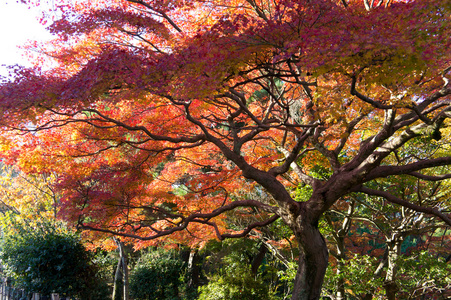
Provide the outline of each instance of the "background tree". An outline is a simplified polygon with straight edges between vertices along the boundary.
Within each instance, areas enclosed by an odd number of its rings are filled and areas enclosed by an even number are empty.
[[[412,296],[404,292],[408,290],[416,290],[412,285],[409,289],[409,278],[416,277],[415,283],[421,286],[424,278],[428,278],[426,286],[421,292],[417,289],[417,297],[421,294],[431,297],[439,297],[447,288],[448,283],[440,282],[440,276],[436,278],[420,275],[421,271],[413,267],[409,270],[401,266],[408,262],[415,257],[419,261],[427,252],[431,259],[430,268],[446,273],[448,266],[442,262],[447,251],[449,237],[443,236],[444,240],[438,242],[434,235],[446,228],[443,223],[422,213],[401,207],[394,206],[380,198],[370,197],[360,197],[356,196],[349,202],[340,205],[348,205],[348,212],[343,214],[344,209],[333,208],[326,215],[331,231],[326,233],[326,237],[335,248],[330,251],[336,260],[333,265],[337,273],[333,276],[328,274],[328,285],[330,290],[336,291],[335,299],[343,299],[346,294],[359,295],[363,299],[371,299],[377,294],[385,294],[388,299],[407,298]],[[404,199],[409,198],[411,202],[429,202],[430,207],[440,205],[444,210],[448,210],[448,188],[445,181],[440,187],[434,183],[425,183],[420,180],[407,177],[399,177],[396,182],[385,179],[378,181],[379,189],[390,190],[395,194]],[[330,283],[337,284],[337,288],[331,289]],[[365,256],[357,258],[357,254]],[[414,275],[415,270],[420,271]],[[426,267],[426,261],[422,261]]]
[[[11,211],[20,214],[21,219],[57,219],[57,214],[59,197],[53,187],[55,180],[54,174],[28,174],[21,172],[19,168],[10,166],[5,164],[0,164],[1,167],[0,184],[1,206],[3,211]]]
[[[196,245],[209,238],[243,237],[256,228],[268,225],[280,218],[291,230],[299,248],[298,268],[292,299],[319,299],[328,261],[328,248],[319,228],[320,218],[338,201],[352,192],[381,197],[394,204],[436,217],[451,225],[449,213],[440,208],[402,198],[391,191],[382,190],[372,183],[381,178],[404,175],[434,182],[449,178],[451,174],[438,172],[437,168],[451,164],[451,156],[439,151],[427,157],[417,156],[397,161],[393,157],[413,140],[425,145],[425,135],[438,140],[450,114],[450,1],[335,1],[331,0],[263,1],[185,1],[101,0],[60,3],[61,17],[48,28],[57,36],[54,41],[41,49],[56,60],[50,70],[18,69],[15,79],[0,86],[0,107],[4,129],[2,151],[8,160],[33,172],[52,172],[58,175],[58,191],[62,192],[61,215],[84,229],[141,240],[137,248],[153,244],[152,240],[171,235],[170,240]],[[226,217],[235,211],[247,213],[252,208],[260,220],[239,229],[227,229]],[[294,191],[297,186],[310,186],[311,192],[307,201],[296,201]],[[248,198],[253,190],[264,191],[265,197]],[[317,176],[318,165],[325,176]]]

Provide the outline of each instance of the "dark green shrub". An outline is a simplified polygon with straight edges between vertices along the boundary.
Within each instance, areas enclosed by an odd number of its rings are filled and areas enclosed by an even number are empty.
[[[183,283],[184,285],[183,278],[185,271],[184,263],[173,251],[153,251],[144,255],[131,273],[130,278],[130,294],[132,298],[136,300],[155,299],[163,300],[168,299],[182,299],[180,293]]]
[[[250,268],[248,267],[237,265],[231,265],[224,268],[218,273],[214,274],[210,279],[210,281],[207,285],[199,287],[199,300],[244,300],[267,299],[274,299],[269,290],[269,285],[262,280],[262,278],[254,276],[251,272]]]
[[[75,296],[85,299],[105,299],[97,289],[102,285],[96,274],[95,266],[91,262],[92,254],[84,248],[78,235],[65,229],[63,225],[43,221],[35,223],[33,226],[24,222],[13,222],[8,224],[8,230],[4,230],[4,236],[1,242],[1,248],[0,257],[4,265],[6,274],[14,279],[15,286],[22,288],[28,292],[34,292],[46,295],[53,293]]]

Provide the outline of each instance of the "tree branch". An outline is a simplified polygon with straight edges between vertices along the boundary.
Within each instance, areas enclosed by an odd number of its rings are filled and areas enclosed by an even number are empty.
[[[301,180],[302,182],[311,186],[316,186],[319,182],[319,180],[312,177],[304,173],[296,162],[297,161],[293,161],[290,165],[290,166]],[[287,158],[290,154],[289,151],[281,147],[279,149]],[[315,149],[305,149],[302,153],[309,151],[313,151]]]
[[[90,112],[96,114],[106,121],[110,122],[114,124],[130,131],[142,131],[153,140],[158,141],[167,141],[173,143],[179,143],[183,142],[190,143],[196,143],[202,140],[205,140],[205,135],[201,134],[190,137],[179,137],[175,138],[167,136],[156,135],[151,133],[145,126],[130,126],[125,123],[109,117],[94,109],[84,109],[83,112]],[[82,122],[86,122],[89,120],[79,120]]]
[[[451,226],[451,218],[437,209],[433,208],[420,206],[404,200],[397,197],[385,191],[376,190],[361,186],[359,189],[360,192],[370,195],[375,196],[382,197],[392,203],[400,205],[404,207],[409,208],[415,211],[425,213],[430,215],[434,215],[442,220],[447,224]]]
[[[282,165],[271,168],[268,172],[274,176],[278,176],[279,175],[287,172],[292,164],[297,158],[304,144],[304,143],[311,134],[312,130],[308,129],[310,130],[305,131],[303,135],[300,137],[298,137],[296,144],[293,149],[289,153],[286,149],[284,153],[286,157],[285,161]]]
[[[143,6],[157,13],[167,21],[175,30],[179,32],[183,32],[177,24],[164,12],[156,9],[149,4],[145,2],[142,0],[127,0],[128,2],[138,4]]]
[[[441,166],[451,165],[451,157],[439,157],[439,158],[423,160],[413,163],[405,165],[399,166],[380,166],[375,168],[367,174],[365,178],[365,182],[378,178],[386,178],[387,176],[400,175],[406,174],[407,175],[411,175],[423,179],[431,181],[436,181],[451,178],[451,174],[431,176],[423,175],[415,171],[418,171],[424,169]]]
[[[412,172],[407,174],[417,178],[429,181],[439,181],[451,178],[451,174],[436,175],[432,176],[433,175],[428,175],[422,174],[418,172]]]
[[[394,107],[391,105],[385,105],[366,96],[357,91],[356,88],[357,76],[353,75],[351,78],[352,80],[351,84],[351,88],[350,92],[352,96],[353,95],[357,97],[361,100],[370,104],[374,107],[380,109],[391,109]]]
[[[155,234],[148,236],[142,236],[137,234],[122,232],[104,228],[95,227],[86,223],[84,223],[82,218],[79,219],[78,226],[83,229],[101,232],[141,240],[151,240],[170,235],[176,232],[185,230],[190,223],[198,223],[207,225],[213,227],[219,239],[241,237],[245,236],[253,229],[257,227],[262,227],[268,225],[277,220],[279,216],[275,215],[266,220],[260,222],[256,222],[249,225],[239,234],[221,234],[216,224],[216,223],[209,221],[215,217],[239,207],[259,207],[267,211],[274,211],[275,208],[255,200],[245,200],[241,201],[236,201],[218,208],[209,213],[195,213],[185,217],[179,214],[168,213],[164,210],[158,208],[157,210],[165,214],[167,218],[180,218],[183,220],[174,227],[162,230],[157,230],[150,227]]]

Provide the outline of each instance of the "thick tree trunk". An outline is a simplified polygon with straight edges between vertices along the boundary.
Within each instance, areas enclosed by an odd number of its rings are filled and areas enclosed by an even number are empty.
[[[313,224],[302,224],[295,231],[296,236],[300,245],[300,254],[297,274],[295,278],[292,300],[316,300],[320,298],[323,281],[328,264],[328,252],[326,243],[319,231],[318,227]]]

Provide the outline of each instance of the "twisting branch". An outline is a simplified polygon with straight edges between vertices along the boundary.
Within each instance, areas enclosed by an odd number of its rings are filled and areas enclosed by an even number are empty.
[[[296,162],[295,159],[290,165],[290,166],[301,180],[302,182],[311,186],[317,185],[319,181],[319,180],[304,173]],[[290,154],[290,152],[284,148],[280,147],[279,149],[287,158]],[[312,148],[307,148],[302,151],[298,156],[303,154],[309,151],[313,151],[316,149]]]
[[[324,144],[324,142],[319,141],[319,137],[321,132],[321,128],[317,128],[315,133],[311,138],[312,143],[313,143],[315,148],[329,161],[331,168],[335,171],[339,169],[341,165],[338,158],[337,152],[328,149]]]
[[[291,165],[297,158],[301,150],[304,145],[304,143],[307,139],[312,133],[312,129],[308,129],[310,130],[305,131],[303,135],[299,137],[298,138],[295,146],[292,150],[292,151],[288,153],[289,152],[285,150],[286,157],[285,161],[282,165],[274,167],[269,170],[269,173],[273,175],[273,176],[277,176],[281,174],[286,173],[289,169]]]
[[[383,197],[388,201],[392,203],[397,204],[415,211],[425,213],[430,215],[434,215],[442,220],[447,224],[451,226],[451,218],[437,209],[429,207],[420,206],[404,200],[393,195],[388,192],[384,191],[371,189],[363,186],[359,187],[359,191],[368,195]]]
[[[127,0],[128,2],[138,4],[143,6],[150,10],[151,10],[157,13],[167,21],[176,31],[181,32],[182,32],[182,30],[166,13],[162,11],[156,9],[149,4],[147,3],[142,0]]]
[[[396,138],[397,144],[393,141],[387,141],[394,132],[393,126],[395,118],[395,112],[390,109],[385,111],[385,117],[384,124],[377,134],[362,142],[358,155],[348,163],[346,164],[346,168],[353,169],[360,165],[360,168],[371,165],[375,166],[379,162],[391,152],[411,138],[421,129],[414,131],[410,130],[397,139]],[[376,152],[375,150],[379,148]]]
[[[234,162],[239,169],[241,170],[244,177],[255,181],[263,187],[274,197],[281,207],[293,209],[294,210],[298,209],[298,203],[292,199],[285,187],[276,177],[269,173],[261,170],[249,164],[239,152],[233,151],[237,149],[231,149],[221,140],[211,134],[204,124],[203,124],[197,119],[192,116],[189,108],[190,104],[186,102],[185,107],[186,119],[195,125],[204,133],[205,139],[214,144],[222,153],[226,158]]]
[[[449,178],[451,174],[443,175],[429,176],[423,175],[416,172],[424,169],[442,166],[451,165],[451,157],[440,157],[433,159],[421,160],[416,162],[405,165],[399,166],[380,166],[375,168],[371,171],[368,174],[365,178],[365,182],[378,178],[386,178],[387,176],[400,175],[405,174],[432,181],[436,181]]]
[[[190,223],[198,223],[207,225],[213,227],[219,239],[241,237],[245,236],[253,229],[257,227],[262,227],[271,224],[279,218],[277,214],[264,221],[252,223],[245,228],[241,233],[233,234],[221,234],[216,224],[210,220],[224,213],[240,207],[258,207],[265,211],[273,212],[276,210],[274,207],[267,205],[255,200],[245,200],[241,201],[236,201],[218,208],[209,213],[194,213],[185,218],[182,214],[172,213],[160,208],[152,208],[155,212],[160,213],[166,218],[176,219],[177,218],[181,218],[181,222],[177,223],[174,227],[166,229],[158,230],[149,226],[145,226],[151,229],[155,234],[143,236],[137,234],[122,232],[104,228],[95,227],[83,222],[83,218],[79,219],[78,224],[79,228],[95,231],[111,234],[117,236],[129,237],[140,240],[151,240],[170,235],[176,232],[185,230]],[[136,232],[140,227],[138,228],[134,228]]]
[[[205,140],[205,136],[201,134],[200,135],[196,135],[192,137],[181,137],[175,138],[167,136],[156,135],[151,133],[145,126],[131,126],[125,123],[115,119],[109,117],[94,109],[85,109],[84,112],[90,112],[96,114],[104,120],[123,128],[132,131],[139,131],[143,132],[147,135],[152,139],[158,141],[167,141],[173,143],[179,143],[183,142],[188,143],[195,143],[202,140]],[[86,120],[81,120],[82,122],[85,121],[86,123]]]
[[[417,178],[429,181],[439,181],[451,178],[451,174],[436,175],[432,176],[433,175],[428,175],[422,174],[418,172],[412,172],[407,174]]]
[[[390,109],[394,107],[391,105],[386,105],[382,104],[379,102],[374,100],[369,97],[362,94],[356,90],[357,75],[354,75],[350,78],[352,79],[351,86],[351,92],[350,90],[351,95],[353,95],[357,97],[361,100],[370,104],[374,107],[380,109]]]
[[[420,114],[425,115],[435,112],[439,109],[450,105],[450,101],[444,101],[436,102],[441,98],[445,97],[451,94],[451,85],[448,84],[441,89],[433,93],[429,96],[424,98],[420,103],[416,105],[416,109]],[[395,119],[395,123],[394,130],[397,130],[404,127],[409,126],[413,123],[418,120],[419,116],[418,116],[417,112],[414,111],[400,115]],[[435,103],[436,104],[431,107],[428,106]]]
[[[245,229],[240,233],[235,234],[231,234],[227,233],[221,234],[220,238],[222,239],[229,238],[238,238],[246,236],[249,233],[255,228],[258,227],[264,227],[276,221],[279,217],[278,215],[275,215],[270,218],[266,220],[258,222],[256,222],[251,224]]]
[[[428,118],[427,117],[426,115],[419,111],[419,110],[416,104],[414,102],[412,105],[412,109],[418,117],[420,119],[426,124],[431,124],[432,121]]]
[[[136,38],[146,43],[152,47],[156,52],[160,53],[164,53],[163,51],[158,48],[158,46],[153,43],[149,40],[145,38],[142,34],[140,34],[137,32],[133,32],[129,30],[127,30],[123,28],[118,28],[118,30],[126,34]]]
[[[264,10],[258,6],[255,0],[246,0],[252,7],[258,15],[261,18],[266,21],[268,21],[268,19],[264,12]]]
[[[344,134],[344,137],[341,138],[339,143],[337,147],[333,150],[336,157],[337,156],[338,156],[346,144],[346,143],[354,130],[358,123],[364,119],[367,115],[368,114],[361,114],[350,122],[349,123]]]

